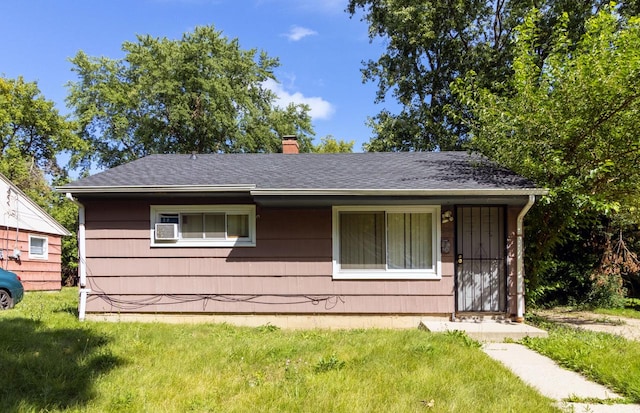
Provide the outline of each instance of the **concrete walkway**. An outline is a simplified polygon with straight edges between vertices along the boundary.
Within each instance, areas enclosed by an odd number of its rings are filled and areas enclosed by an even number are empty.
[[[547,337],[548,333],[544,330],[532,326],[524,323],[515,323],[505,320],[488,318],[484,319],[478,318],[474,318],[462,321],[448,321],[441,318],[424,318],[420,324],[420,328],[433,332],[462,331],[466,333],[469,337],[482,342],[502,342],[507,339],[514,340],[519,340],[525,337]]]
[[[519,340],[525,337],[546,337],[548,332],[523,323],[513,323],[504,320],[489,318],[473,318],[455,321],[447,321],[440,318],[424,318],[419,327],[432,332],[463,331],[472,338],[482,342],[484,352],[507,367],[525,382],[535,388],[542,394],[557,401],[558,407],[565,411],[579,413],[640,413],[640,405],[632,404],[615,404],[615,400],[621,397],[605,387],[590,381],[579,374],[560,367],[552,360],[520,344],[504,343],[505,339]],[[537,314],[553,321],[595,331],[600,331],[623,336],[630,339],[640,340],[640,320],[627,319],[568,311],[542,311]],[[598,399],[613,404],[587,403],[571,403],[569,399]]]
[[[571,403],[567,401],[571,398],[608,400],[621,398],[620,396],[601,385],[589,381],[577,373],[563,369],[550,359],[520,344],[506,343],[484,343],[483,348],[486,354],[505,365],[525,382],[535,388],[544,395],[558,401],[558,407],[578,413],[582,412],[601,413],[623,413],[640,412],[640,405],[620,404]]]

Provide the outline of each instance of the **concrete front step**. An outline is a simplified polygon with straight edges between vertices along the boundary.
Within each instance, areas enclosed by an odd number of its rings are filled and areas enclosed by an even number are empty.
[[[548,333],[544,330],[522,323],[517,323],[506,320],[496,319],[471,318],[458,321],[447,321],[440,318],[423,318],[420,323],[420,328],[433,332],[443,332],[456,330],[465,332],[468,336],[476,340],[484,342],[503,342],[507,339],[514,340],[519,340],[525,337],[547,337]]]

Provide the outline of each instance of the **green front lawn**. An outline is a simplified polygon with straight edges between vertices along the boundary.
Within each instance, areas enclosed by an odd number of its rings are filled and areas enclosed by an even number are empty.
[[[634,403],[640,403],[640,342],[628,340],[616,335],[583,330],[577,328],[564,326],[534,318],[528,321],[533,321],[543,328],[549,331],[549,338],[527,338],[521,342],[530,348],[553,359],[560,365],[580,373],[596,382],[603,384]]]
[[[454,334],[432,334],[417,330],[286,331],[271,327],[243,328],[215,324],[177,325],[150,323],[127,323],[77,322],[75,313],[76,289],[66,289],[61,293],[30,293],[15,309],[0,313],[0,396],[2,411],[15,412],[59,411],[116,412],[398,412],[543,412],[556,411],[551,402],[523,384],[505,368],[488,357],[468,338]]]
[[[622,317],[640,319],[640,299],[634,298],[627,298],[626,303],[624,308],[602,309],[595,309],[594,312],[600,314]]]

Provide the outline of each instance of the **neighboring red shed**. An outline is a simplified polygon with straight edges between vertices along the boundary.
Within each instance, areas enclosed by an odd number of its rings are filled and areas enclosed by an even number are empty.
[[[13,272],[20,276],[25,290],[61,290],[61,242],[62,236],[71,235],[68,231],[5,177],[0,173],[0,209],[2,216],[0,223],[0,264],[2,268]]]

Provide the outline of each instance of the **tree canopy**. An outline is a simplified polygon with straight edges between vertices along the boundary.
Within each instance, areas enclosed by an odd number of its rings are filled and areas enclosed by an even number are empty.
[[[65,117],[60,115],[53,102],[43,96],[35,82],[25,82],[23,78],[12,79],[0,77],[0,171],[19,188],[27,194],[45,209],[50,210],[52,200],[50,187],[45,175],[54,180],[66,179],[67,173],[65,166],[59,164],[59,155],[83,149],[84,143],[74,132],[75,125]]]
[[[575,46],[566,37],[566,21],[558,27],[552,50],[541,66],[537,62],[535,48],[539,41],[538,25],[539,13],[532,14],[519,29],[514,69],[515,73],[511,83],[514,93],[505,97],[482,88],[477,94],[467,95],[467,105],[472,107],[475,119],[473,126],[473,147],[512,169],[552,189],[551,198],[563,193],[570,193],[575,204],[609,215],[635,204],[640,194],[640,171],[635,168],[640,162],[640,136],[637,132],[637,118],[640,111],[640,19],[634,18],[622,22],[614,11],[605,10],[588,21],[587,32]]]
[[[320,144],[314,145],[312,151],[316,153],[349,153],[353,152],[354,140],[350,141],[338,140],[331,135],[328,135],[320,139],[321,140]]]
[[[13,170],[23,168],[15,164],[15,168],[8,163],[17,160],[31,164],[32,171],[36,168],[43,172],[58,176],[65,173],[64,167],[60,166],[57,157],[61,152],[79,150],[83,147],[83,143],[74,133],[74,124],[59,114],[52,101],[45,99],[35,82],[25,82],[23,78],[12,79],[0,77],[0,153],[3,173],[7,174],[10,179],[14,179]]]
[[[377,82],[378,88],[376,100],[380,102],[393,96],[402,107],[398,114],[385,110],[370,119],[374,135],[365,148],[374,151],[405,150],[454,150],[463,148],[467,135],[467,126],[456,114],[464,111],[464,107],[450,88],[451,82],[471,71],[477,74],[476,81],[488,88],[503,89],[505,80],[512,76],[513,33],[533,4],[528,0],[471,1],[467,0],[449,1],[419,0],[350,0],[347,10],[353,17],[362,11],[362,19],[368,23],[370,39],[383,38],[387,48],[378,59],[365,62],[363,72],[365,81]],[[568,37],[577,40],[584,31],[584,21],[608,1],[596,0],[582,2],[555,0],[538,2],[541,11],[539,43],[536,48],[537,56],[543,60],[548,50],[548,40],[553,32],[553,27],[563,12],[569,12]]]
[[[59,164],[60,155],[83,150],[85,144],[74,132],[75,125],[55,109],[54,103],[43,96],[35,82],[25,82],[23,78],[11,79],[0,77],[0,172],[74,234],[77,226],[77,208],[60,194],[51,189],[50,182],[57,184],[66,182],[68,178],[65,166]],[[62,239],[62,270],[65,278],[72,275],[77,265],[77,243],[75,237],[71,236]]]
[[[280,150],[282,134],[296,134],[302,151],[311,151],[312,126],[308,106],[291,104],[285,108],[275,106],[276,95],[264,86],[264,82],[275,77],[273,71],[279,65],[278,60],[254,49],[242,50],[237,39],[229,40],[211,26],[202,26],[176,40],[139,35],[136,42],[125,42],[122,47],[126,55],[121,59],[88,56],[80,51],[71,60],[80,80],[69,84],[70,92],[66,103],[74,110],[79,123],[81,136],[92,145],[89,151],[79,154],[73,161],[85,167],[95,161],[99,167],[111,167],[153,153],[273,152]]]
[[[530,257],[534,266],[532,274],[542,276],[550,272],[558,273],[562,251],[582,269],[584,278],[597,264],[601,250],[609,243],[612,228],[621,229],[628,222],[638,222],[638,204],[640,199],[640,136],[637,132],[637,120],[640,113],[640,18],[623,19],[614,9],[607,7],[587,21],[585,34],[575,43],[568,36],[568,19],[565,15],[556,26],[548,54],[541,63],[537,51],[541,34],[539,24],[542,14],[535,9],[518,29],[513,74],[509,86],[514,92],[503,96],[477,84],[473,73],[452,86],[473,115],[469,123],[472,147],[549,190],[549,194],[535,212],[531,227]],[[588,260],[589,250],[596,253]],[[567,247],[577,249],[568,254]]]

